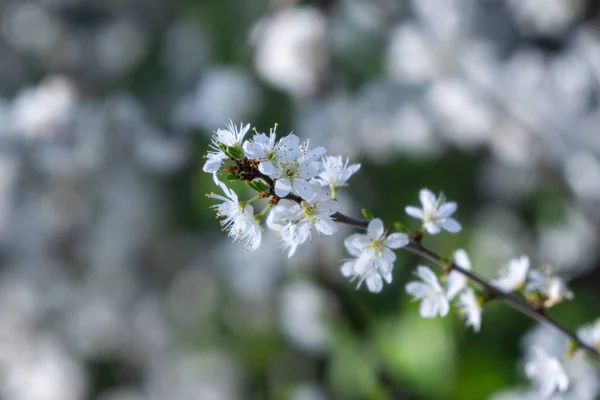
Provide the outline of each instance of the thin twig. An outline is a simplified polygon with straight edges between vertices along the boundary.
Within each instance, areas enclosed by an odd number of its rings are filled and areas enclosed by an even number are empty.
[[[540,323],[545,323],[550,325],[565,335],[575,344],[582,349],[592,358],[600,362],[600,351],[582,341],[576,334],[554,319],[522,298],[512,293],[506,292],[496,287],[475,272],[465,269],[453,263],[449,265],[444,261],[440,255],[422,245],[419,240],[410,239],[409,243],[403,249],[424,258],[442,268],[459,272],[476,283],[484,289],[489,296],[503,301],[516,310]],[[333,221],[361,229],[366,230],[369,222],[367,220],[354,218],[338,212],[332,215]],[[271,178],[257,171],[257,177],[261,178],[270,186],[271,194],[275,196],[274,191],[274,180]],[[299,204],[302,202],[302,198],[289,192],[289,194],[282,198],[293,201]]]
[[[453,263],[449,266],[442,260],[441,256],[424,246],[419,242],[411,239],[408,245],[402,248],[435,264],[443,269],[450,267],[451,270],[456,271],[464,275],[482,287],[487,293],[493,297],[503,301],[516,310],[540,323],[545,323],[550,325],[565,335],[574,343],[585,351],[591,357],[600,362],[600,353],[593,347],[585,343],[573,332],[541,310],[536,308],[520,297],[502,290],[496,287],[475,272],[465,269]],[[368,227],[368,221],[351,217],[338,212],[332,215],[334,221],[364,230]],[[290,194],[284,198],[300,203],[301,198],[292,194]]]

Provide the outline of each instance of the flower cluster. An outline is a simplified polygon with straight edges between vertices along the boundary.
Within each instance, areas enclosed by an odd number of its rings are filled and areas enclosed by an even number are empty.
[[[499,277],[491,281],[494,286],[506,292],[515,292],[523,294],[531,303],[548,308],[552,307],[566,299],[573,299],[573,294],[568,288],[564,280],[557,276],[552,275],[549,267],[537,269],[531,269],[529,257],[524,255],[520,257],[512,260],[503,268]]]
[[[262,234],[262,220],[266,216],[266,226],[277,233],[290,258],[297,252],[298,246],[312,239],[313,235],[332,235],[337,232],[336,221],[363,229],[366,233],[355,233],[343,240],[350,257],[342,262],[341,274],[373,293],[382,291],[385,283],[392,283],[396,255],[394,250],[404,248],[444,267],[440,277],[426,265],[416,267],[417,280],[407,283],[404,290],[416,300],[420,300],[420,315],[424,318],[444,317],[449,314],[453,302],[467,325],[477,332],[481,329],[483,304],[497,296],[513,299],[519,294],[524,303],[535,314],[574,296],[562,279],[551,274],[547,266],[532,270],[529,258],[525,255],[510,261],[502,270],[499,277],[488,282],[472,271],[470,260],[465,250],[456,250],[451,260],[441,257],[421,245],[425,234],[436,235],[444,231],[455,233],[461,231],[462,225],[452,217],[457,209],[457,203],[447,200],[443,194],[435,195],[430,189],[422,189],[419,194],[421,207],[409,206],[405,208],[406,214],[422,221],[421,228],[412,234],[401,224],[396,224],[396,233],[386,230],[383,221],[364,210],[365,220],[354,219],[341,213],[336,197],[338,188],[346,186],[349,180],[360,168],[360,164],[351,164],[340,156],[328,156],[325,147],[311,148],[308,142],[302,142],[294,133],[277,138],[276,125],[268,134],[255,132],[251,138],[246,138],[251,126],[241,124],[239,128],[230,122],[226,129],[218,130],[213,136],[204,171],[210,174],[225,195],[211,194],[207,196],[222,202],[213,206],[222,220],[221,224],[233,240],[244,244],[245,249],[256,250],[260,246]],[[549,355],[540,347],[525,365],[525,374],[534,382],[543,398],[569,390],[570,381],[559,359]],[[600,349],[600,322],[580,329],[572,338],[592,348]],[[236,193],[222,182],[223,175],[229,181],[241,181],[257,193],[253,198],[242,202]],[[263,203],[263,210],[255,214],[255,201]]]
[[[226,128],[217,130],[212,138],[211,145],[203,171],[212,174],[215,182],[226,195],[210,194],[209,197],[223,202],[213,207],[223,219],[222,225],[232,239],[243,243],[248,250],[256,250],[260,245],[262,233],[261,219],[266,216],[266,226],[279,233],[280,238],[290,257],[295,253],[298,246],[311,239],[313,231],[323,235],[331,235],[338,231],[333,219],[340,207],[333,194],[338,187],[345,185],[348,179],[360,168],[359,164],[348,165],[348,161],[343,162],[341,157],[326,156],[326,149],[322,147],[311,148],[308,142],[301,143],[297,135],[291,134],[277,138],[276,126],[267,133],[257,133],[251,138],[247,137],[251,125],[235,126],[231,121]],[[223,183],[223,174],[227,181],[242,181],[258,193],[255,197],[246,201],[240,201],[237,194]],[[268,198],[268,202],[260,213],[256,214],[251,203]]]

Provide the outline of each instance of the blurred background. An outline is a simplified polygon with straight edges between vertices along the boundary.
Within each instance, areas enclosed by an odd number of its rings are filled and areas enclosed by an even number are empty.
[[[528,386],[522,374],[523,335],[536,325],[499,303],[485,306],[482,331],[474,335],[455,314],[443,319],[423,320],[403,288],[420,260],[399,252],[393,283],[376,296],[340,277],[339,264],[347,256],[342,244],[351,229],[307,244],[289,261],[272,233],[265,231],[261,248],[251,254],[222,234],[206,193],[215,189],[211,176],[201,172],[211,133],[228,122],[250,122],[262,132],[277,122],[281,133],[291,132],[363,164],[339,199],[345,212],[358,216],[363,206],[389,223],[400,221],[417,228],[403,213],[404,205],[418,204],[418,189],[428,187],[459,203],[457,218],[465,228],[461,234],[426,238],[426,244],[447,255],[460,246],[469,252],[476,271],[491,278],[508,259],[527,252],[535,265],[548,264],[570,281],[576,297],[549,312],[572,328],[600,317],[599,229],[600,225],[600,3],[593,0],[97,0],[0,0],[0,399],[9,400],[444,399],[521,398],[504,392]],[[584,390],[593,398],[598,385]]]

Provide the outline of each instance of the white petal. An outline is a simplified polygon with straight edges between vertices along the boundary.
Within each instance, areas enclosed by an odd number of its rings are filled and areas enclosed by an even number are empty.
[[[408,206],[405,208],[405,212],[410,216],[418,219],[422,219],[424,218],[424,214],[422,209],[412,206]]]
[[[439,218],[445,218],[449,217],[455,212],[457,208],[457,204],[454,202],[446,202],[439,207],[438,210],[437,214]]]
[[[308,180],[318,175],[318,170],[308,163],[303,163],[298,167],[297,171],[297,175],[303,179]]]
[[[362,253],[357,259],[355,265],[355,270],[357,274],[362,275],[367,273],[372,266],[372,256],[368,253]]]
[[[419,197],[422,204],[423,208],[425,211],[432,210],[435,208],[437,201],[435,194],[431,191],[427,189],[422,189],[419,194]]]
[[[421,282],[415,281],[413,281],[406,284],[405,287],[406,292],[416,298],[423,298],[429,293],[430,289],[427,285]]]
[[[363,253],[363,249],[369,244],[369,240],[366,235],[360,234],[354,234],[345,239],[344,244],[349,253],[355,257],[359,257]]]
[[[260,158],[265,157],[265,151],[263,147],[258,144],[257,143],[248,141],[244,143],[242,147],[243,149],[244,154],[250,159],[256,159]]]
[[[385,242],[385,246],[386,246],[393,249],[397,249],[406,246],[409,242],[408,236],[402,233],[393,233],[389,235],[388,235]]]
[[[280,178],[282,179],[277,179],[275,183],[275,194],[279,197],[283,197],[287,196],[290,192],[292,188],[291,183],[288,178]]]
[[[260,172],[272,178],[276,179],[280,177],[282,173],[281,168],[272,162],[267,160],[268,161],[261,161],[258,168]]]
[[[262,234],[260,230],[261,229],[254,229],[252,234],[252,238],[248,246],[249,251],[254,251],[258,249],[260,247]]]
[[[347,261],[342,264],[341,268],[341,272],[343,276],[347,277],[351,277],[355,275],[354,272],[354,266],[355,262],[356,261],[352,260],[351,261]]]
[[[446,291],[448,300],[452,300],[459,292],[463,290],[466,286],[467,281],[465,276],[458,272],[452,271],[448,276],[446,282]]]
[[[369,290],[373,293],[378,293],[382,290],[383,286],[383,282],[382,279],[379,274],[375,273],[370,273],[366,278],[366,284]]]
[[[273,230],[277,231],[281,231],[289,222],[289,210],[284,205],[279,204],[272,208],[267,218],[267,227]]]
[[[301,221],[294,225],[292,231],[292,237],[293,243],[298,244],[303,244],[310,236],[310,224]]]
[[[381,258],[380,257],[377,264],[377,268],[380,274],[382,275],[386,275],[390,273],[391,273],[394,268],[394,263],[392,262],[387,261]]]
[[[436,275],[429,267],[423,266],[419,266],[418,265],[416,274],[421,278],[424,282],[433,287],[439,287],[439,283],[438,279]]]
[[[318,231],[325,235],[332,235],[337,232],[337,228],[335,224],[331,218],[327,217],[318,217],[315,225]]]
[[[467,270],[471,270],[471,262],[468,256],[468,255],[464,249],[459,249],[454,252],[453,259],[454,263],[460,267]]]
[[[439,297],[438,298],[438,311],[439,315],[443,317],[447,315],[449,311],[450,306],[448,301],[443,295]]]
[[[424,222],[424,227],[427,231],[430,234],[435,235],[433,234],[438,234],[441,232],[441,228],[436,223],[432,222],[426,222],[425,224]]]
[[[451,218],[448,218],[440,220],[437,223],[443,228],[448,231],[452,233],[454,233],[459,232],[462,228],[460,224],[455,220]]]
[[[295,179],[293,183],[293,187],[296,193],[305,200],[311,200],[314,194],[314,190],[312,185],[306,181],[302,179]]]
[[[290,247],[290,249],[287,256],[290,258],[294,255],[297,249],[298,245],[296,244],[291,244]]]
[[[426,297],[421,301],[420,308],[420,315],[424,318],[432,318],[436,316],[438,312],[438,306],[435,301],[427,297]]]
[[[383,256],[381,259],[381,260],[392,264],[395,262],[396,258],[396,256],[394,252],[388,248],[386,247],[384,247],[383,252]]]
[[[329,216],[339,211],[340,207],[339,203],[337,201],[333,200],[326,200],[317,204],[317,213],[320,215],[327,215]]]
[[[301,154],[301,150],[299,146],[299,138],[293,134],[289,134],[280,140],[277,152],[281,162],[287,162],[285,163],[293,162]]]
[[[311,161],[321,157],[326,154],[327,151],[325,147],[321,146],[319,146],[307,152],[303,159],[306,161]]]
[[[380,238],[384,233],[384,228],[383,223],[380,218],[375,218],[369,222],[367,229],[367,236],[372,240],[376,240]]]

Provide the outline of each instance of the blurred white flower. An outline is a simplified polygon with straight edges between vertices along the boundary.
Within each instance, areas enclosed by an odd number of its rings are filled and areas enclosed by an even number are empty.
[[[440,284],[436,275],[431,269],[425,266],[418,266],[416,275],[421,278],[422,282],[416,281],[409,282],[405,287],[406,291],[417,299],[421,299],[420,314],[423,318],[432,318],[438,316],[444,316],[448,314],[449,310],[449,304],[443,289]]]
[[[312,353],[321,353],[327,349],[330,343],[331,335],[331,327],[328,319],[331,309],[331,297],[320,288],[309,282],[294,282],[284,286],[281,293],[279,315],[283,333],[299,348]]]
[[[266,81],[295,97],[305,98],[312,95],[319,89],[320,81],[326,69],[327,63],[327,19],[318,9],[311,7],[287,7],[282,10],[271,14],[259,22],[254,31],[252,39],[256,46],[254,64],[258,74]]]
[[[533,380],[538,387],[541,395],[545,398],[552,396],[556,391],[561,392],[565,392],[569,386],[569,379],[561,363],[558,359],[547,354],[543,348],[537,346],[532,349],[532,358],[525,363],[525,373],[529,379]]]
[[[459,310],[466,320],[466,324],[472,326],[475,332],[479,332],[481,327],[482,315],[482,309],[480,304],[474,292],[471,288],[466,288],[460,295],[458,301]]]
[[[58,43],[63,34],[62,29],[63,24],[43,5],[38,2],[30,1],[20,1],[4,5],[2,15],[2,30],[3,36],[9,44],[22,51],[30,52],[36,55],[49,55]]]
[[[239,201],[236,193],[221,183],[219,185],[227,197],[212,193],[207,196],[222,201],[222,203],[212,206],[217,211],[217,215],[225,218],[221,223],[224,229],[228,231],[228,235],[236,242],[242,242],[245,248],[254,251],[260,246],[261,238],[261,228],[254,216],[253,208],[251,204],[246,204]]]
[[[452,143],[462,148],[467,149],[487,144],[496,123],[496,115],[487,98],[477,87],[467,80],[455,78],[449,78],[443,80],[435,81],[427,95],[427,104],[430,117],[434,119],[440,131]]]
[[[119,75],[127,73],[138,64],[147,51],[148,45],[147,39],[144,35],[143,29],[132,19],[119,18],[101,27],[100,31],[95,38],[95,49],[96,61],[99,67],[106,73],[110,75]]]
[[[568,289],[564,280],[556,276],[552,276],[548,271],[531,270],[528,275],[525,290],[528,292],[537,292],[545,297],[544,302],[544,306],[548,308],[566,299],[572,299],[574,295],[573,292]]]
[[[457,204],[454,202],[446,202],[443,195],[436,197],[429,189],[422,189],[419,194],[423,209],[412,206],[405,207],[405,210],[408,215],[418,219],[422,219],[424,228],[431,234],[436,234],[440,233],[442,228],[453,233],[459,232],[462,228],[460,224],[450,216],[457,210]]]
[[[509,9],[513,12],[520,29],[524,32],[530,34],[542,34],[552,36],[560,36],[582,12],[583,8],[584,2],[580,0],[508,0]]]
[[[42,137],[61,133],[66,129],[76,107],[77,97],[75,87],[68,79],[58,76],[48,76],[37,87],[24,89],[16,98],[13,103],[12,115],[14,126],[18,132],[31,137]]]
[[[600,319],[594,323],[581,327],[577,332],[578,337],[585,343],[593,347],[600,349]]]
[[[457,294],[467,287],[467,277],[463,274],[457,271],[452,270],[449,274],[446,280],[446,289],[447,297],[449,301],[453,299]],[[471,262],[465,250],[459,249],[454,252],[453,259],[454,263],[458,266],[466,270],[471,270]]]
[[[191,93],[179,100],[175,105],[172,111],[171,119],[176,126],[186,129],[199,128],[211,132],[221,126],[223,121],[230,119],[235,120],[247,120],[255,114],[261,104],[261,92],[256,82],[247,70],[241,67],[215,66],[204,73]]]
[[[517,259],[510,260],[508,264],[501,272],[500,277],[491,281],[492,284],[498,288],[506,292],[509,292],[521,289],[525,284],[530,265],[530,262],[528,256],[524,255]]]
[[[392,281],[392,271],[396,256],[392,250],[404,247],[409,241],[407,236],[402,233],[393,233],[387,236],[382,221],[376,218],[370,221],[367,228],[367,234],[354,234],[347,238],[344,243],[349,253],[357,259],[345,261],[341,270],[343,275],[352,279],[359,278],[357,289],[365,280],[369,290],[374,293],[380,292],[383,287],[383,283],[382,279],[389,283]]]

